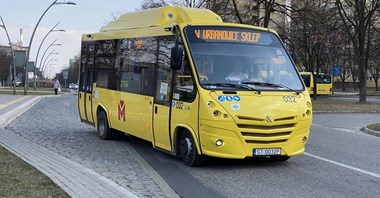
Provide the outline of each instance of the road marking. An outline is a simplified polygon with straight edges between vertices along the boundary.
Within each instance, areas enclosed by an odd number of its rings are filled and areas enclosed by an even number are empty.
[[[379,179],[380,179],[380,174],[378,174],[368,171],[358,168],[351,166],[338,162],[321,157],[305,152],[304,154],[311,157],[324,161],[330,163],[346,168],[352,170],[365,174],[371,176],[375,177]]]
[[[20,101],[29,97],[31,96],[24,96],[15,100],[13,100],[4,104],[0,104],[0,109],[4,108]]]
[[[337,131],[352,133],[356,133],[359,132],[351,129],[343,128],[329,127],[318,124],[312,124],[313,127],[317,127],[321,128],[330,129]],[[356,129],[359,130],[361,129]]]

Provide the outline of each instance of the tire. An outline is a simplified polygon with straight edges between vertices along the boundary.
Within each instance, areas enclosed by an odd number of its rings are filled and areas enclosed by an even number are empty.
[[[181,135],[178,143],[179,147],[179,152],[180,156],[185,164],[192,167],[194,166],[198,166],[202,165],[203,161],[204,161],[204,157],[198,154],[194,140],[191,134],[186,130],[187,131],[183,131]]]
[[[115,136],[115,132],[113,129],[109,128],[107,117],[105,112],[104,111],[100,111],[98,115],[97,130],[99,137],[104,140],[110,140],[114,138]]]
[[[270,156],[270,158],[274,161],[284,162],[288,160],[289,158],[290,160],[290,156],[280,155],[282,156]]]

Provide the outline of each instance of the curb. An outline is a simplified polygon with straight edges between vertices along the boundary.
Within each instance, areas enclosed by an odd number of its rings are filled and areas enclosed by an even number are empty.
[[[7,126],[18,117],[24,113],[41,100],[42,96],[36,96],[30,100],[23,103],[15,108],[0,116],[0,126],[1,128],[5,128]]]
[[[369,113],[373,114],[371,113],[375,114],[380,113],[380,111],[376,110],[372,111],[356,111],[354,110],[350,111],[352,110],[342,111],[326,111],[320,110],[322,111],[317,110],[313,110],[313,114],[323,114],[327,113],[325,114],[330,113]]]
[[[365,132],[365,133],[379,137],[380,137],[380,132],[379,131],[375,131],[368,128],[367,127],[366,125],[365,127],[361,128],[361,131]]]

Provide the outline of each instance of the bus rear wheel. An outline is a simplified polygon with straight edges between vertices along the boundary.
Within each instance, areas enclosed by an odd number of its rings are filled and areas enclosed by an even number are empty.
[[[179,142],[179,152],[182,159],[186,165],[191,166],[199,166],[203,163],[204,157],[198,154],[194,140],[191,134],[186,130],[187,131],[183,131],[180,137]]]
[[[115,136],[115,131],[109,127],[107,117],[105,112],[104,111],[100,111],[98,115],[97,130],[99,137],[104,140],[109,140],[114,138]]]

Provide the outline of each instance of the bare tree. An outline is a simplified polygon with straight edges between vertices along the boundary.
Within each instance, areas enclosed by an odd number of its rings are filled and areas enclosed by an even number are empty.
[[[141,5],[141,9],[144,10],[148,9],[155,8],[172,5],[173,6],[191,7],[194,8],[205,8],[206,6],[207,0],[165,0],[144,0]]]
[[[344,25],[346,31],[353,45],[354,55],[354,65],[358,65],[359,71],[360,92],[359,101],[361,103],[366,103],[367,69],[368,71],[368,60],[369,56],[371,39],[370,34],[371,28],[373,28],[372,23],[375,13],[380,7],[380,0],[347,0],[343,1],[339,0],[336,0],[336,4],[338,8],[341,19]]]
[[[334,10],[326,1],[318,0],[319,1],[311,0],[306,0],[304,1],[300,0],[292,2],[292,25],[290,29],[291,33],[290,38],[293,44],[292,48],[296,51],[301,61],[308,71],[312,72],[315,79],[317,79],[317,74],[320,72],[324,72],[331,68],[330,54],[332,50],[329,50],[333,44],[334,31],[336,31],[334,22]],[[314,80],[314,91],[313,98],[316,99],[317,95],[316,93],[317,89],[317,81]]]
[[[264,9],[263,25],[262,26],[267,28],[268,26],[269,28],[269,23],[271,20],[271,14],[276,11],[276,7],[280,7],[284,6],[280,4],[275,2],[275,0],[261,0],[260,2],[259,0],[259,5],[262,4]]]
[[[344,91],[346,90],[345,83],[347,79],[351,76],[352,76],[352,72],[350,72],[350,68],[352,67],[352,54],[350,44],[349,40],[344,46],[344,50],[343,55],[338,56],[343,58],[342,62],[338,63],[340,65],[341,71],[339,77],[342,83],[342,91]]]
[[[1,84],[4,84],[4,82],[8,81],[10,76],[10,66],[12,62],[12,57],[8,51],[2,48],[0,50],[0,80]]]
[[[168,5],[165,1],[166,0],[144,0],[141,5],[141,9],[144,10],[154,8],[162,7]]]
[[[373,33],[373,41],[371,44],[372,46],[371,51],[372,53],[369,59],[368,68],[371,75],[375,83],[375,90],[378,91],[379,91],[379,87],[378,82],[380,78],[380,63],[379,65],[380,59],[380,47],[378,44],[380,41],[380,27],[376,27],[376,25],[380,25],[379,24],[375,24],[375,26]]]

